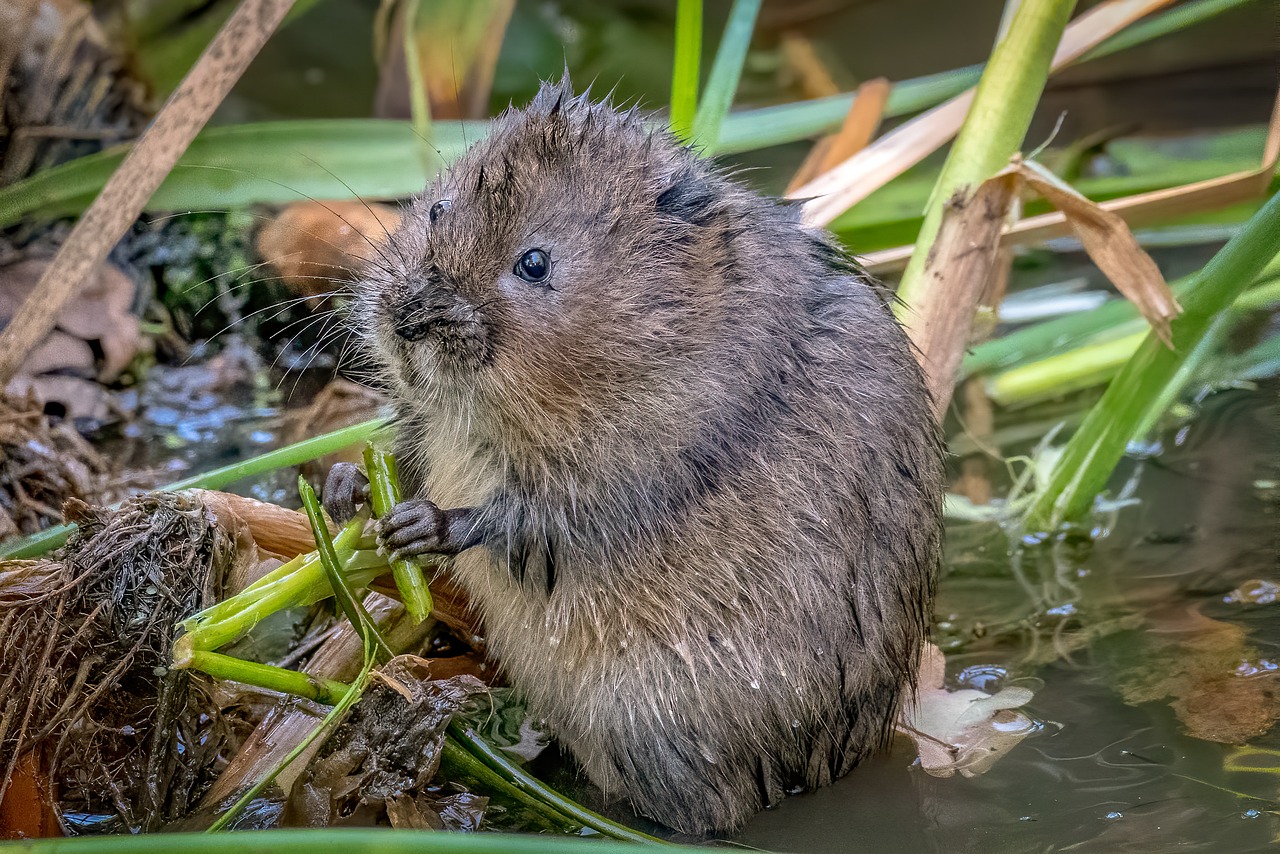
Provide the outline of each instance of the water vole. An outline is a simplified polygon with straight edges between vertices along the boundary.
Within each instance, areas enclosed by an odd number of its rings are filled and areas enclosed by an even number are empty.
[[[927,628],[940,545],[942,456],[920,372],[882,294],[825,234],[801,228],[797,209],[757,196],[632,112],[574,97],[567,81],[545,85],[526,110],[511,111],[413,206],[357,290],[354,323],[392,391],[398,411],[397,455],[412,496],[383,521],[383,541],[405,552],[455,552],[454,572],[484,619],[490,653],[598,785],[673,828],[696,833],[732,830],[791,790],[826,785],[886,742],[911,685]]]

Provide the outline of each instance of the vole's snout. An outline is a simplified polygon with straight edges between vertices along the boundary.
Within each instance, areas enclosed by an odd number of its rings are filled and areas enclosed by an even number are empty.
[[[408,296],[388,296],[386,306],[395,335],[404,341],[412,343],[424,341],[433,346],[432,351],[441,363],[453,363],[461,367],[476,367],[488,360],[491,344],[489,329],[477,307],[450,288],[430,286]]]
[[[437,292],[429,294],[419,292],[406,299],[395,300],[390,307],[394,329],[397,335],[407,341],[414,342],[424,339],[434,331],[445,332],[459,332],[460,328],[475,323],[475,308],[455,294]]]

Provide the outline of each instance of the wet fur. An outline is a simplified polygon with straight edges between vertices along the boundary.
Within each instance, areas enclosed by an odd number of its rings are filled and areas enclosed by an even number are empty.
[[[398,451],[415,493],[446,507],[476,507],[483,544],[456,557],[455,572],[484,618],[490,652],[598,785],[673,828],[694,833],[730,831],[795,787],[825,786],[885,743],[911,685],[927,629],[940,546],[941,454],[920,372],[882,294],[824,234],[803,229],[794,208],[753,194],[632,112],[574,97],[567,82],[546,85],[527,109],[511,111],[415,204],[359,292],[355,324],[391,385],[399,413]],[[551,289],[530,286],[511,273],[516,259],[533,246],[551,252]],[[442,198],[452,206],[433,220],[428,210]]]

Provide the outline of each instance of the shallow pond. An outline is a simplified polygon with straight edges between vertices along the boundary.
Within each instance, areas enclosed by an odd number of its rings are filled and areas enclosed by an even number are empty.
[[[1238,602],[1233,590],[1252,581],[1280,582],[1277,463],[1280,459],[1280,405],[1275,384],[1254,390],[1230,390],[1208,397],[1199,418],[1164,439],[1171,444],[1159,457],[1123,463],[1116,486],[1137,472],[1139,505],[1119,510],[1113,532],[1095,543],[1029,547],[1013,562],[1003,534],[988,525],[951,525],[947,569],[939,591],[937,638],[961,647],[948,655],[949,684],[991,688],[1006,678],[1036,677],[1044,684],[1026,710],[1045,725],[980,777],[936,779],[911,766],[915,752],[906,742],[825,790],[793,798],[755,818],[738,841],[777,851],[849,851],[1258,850],[1280,835],[1280,730],[1233,745],[1190,736],[1188,729],[1219,739],[1264,727],[1280,715],[1280,604],[1263,593]]]

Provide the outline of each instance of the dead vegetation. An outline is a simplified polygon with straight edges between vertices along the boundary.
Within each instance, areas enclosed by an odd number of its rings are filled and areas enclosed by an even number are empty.
[[[65,508],[81,529],[56,559],[6,562],[0,572],[0,759],[3,763],[0,793],[23,754],[38,746],[43,750],[64,812],[113,813],[128,831],[155,830],[186,812],[211,782],[211,771],[232,735],[209,698],[209,682],[169,666],[174,623],[218,596],[221,579],[234,558],[234,544],[204,505],[188,495],[156,493],[130,500],[118,511],[99,510],[73,498]]]

